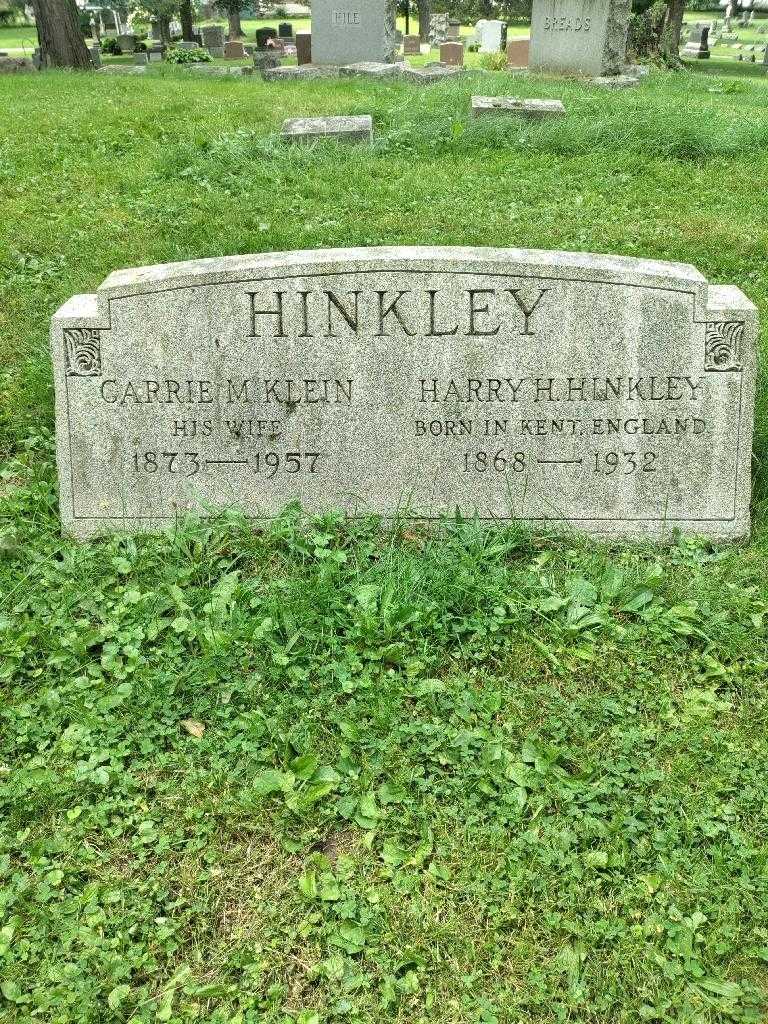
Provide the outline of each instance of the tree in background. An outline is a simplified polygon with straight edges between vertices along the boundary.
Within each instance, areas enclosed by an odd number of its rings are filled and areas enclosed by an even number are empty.
[[[632,54],[642,57],[660,57],[671,67],[683,67],[678,54],[685,6],[685,0],[633,0],[633,11],[630,21],[628,47]]]
[[[140,5],[135,6],[133,10],[133,17],[141,21],[153,21],[157,24],[161,42],[167,45],[171,42],[170,22],[179,12],[179,0],[141,0]]]
[[[32,0],[32,5],[41,53],[43,67],[68,67],[85,70],[90,69],[92,65],[80,24],[80,17],[74,0]]]
[[[194,41],[194,12],[192,0],[182,0],[179,9],[179,15],[182,31],[182,39],[189,42]]]
[[[234,40],[244,36],[240,16],[242,11],[248,4],[248,0],[215,0],[217,8],[227,15],[228,21],[228,33],[229,39]]]
[[[416,0],[419,26],[419,35],[421,42],[427,42],[429,38],[429,33],[431,14],[431,0]]]

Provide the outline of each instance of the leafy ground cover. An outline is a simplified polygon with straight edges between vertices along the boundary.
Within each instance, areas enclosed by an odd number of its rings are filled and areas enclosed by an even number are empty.
[[[306,518],[292,507],[265,531],[228,516],[155,537],[76,544],[59,538],[52,447],[52,387],[47,341],[49,315],[71,293],[92,290],[113,268],[207,255],[320,246],[427,243],[516,245],[612,252],[694,262],[713,282],[738,283],[766,313],[768,212],[758,185],[768,171],[765,81],[657,73],[639,89],[610,95],[579,84],[478,74],[434,90],[356,81],[297,83],[196,79],[180,70],[154,69],[140,79],[68,74],[0,80],[0,891],[0,1018],[12,1022],[192,1021],[312,1024],[373,1022],[758,1022],[768,1009],[767,748],[768,529],[766,523],[767,388],[761,375],[755,450],[755,533],[750,543],[723,549],[688,540],[668,549],[616,548],[455,521],[430,534],[413,525]],[[371,149],[283,149],[274,136],[286,115],[372,112],[379,137]],[[470,94],[511,92],[564,98],[570,116],[556,125],[473,124],[467,114]]]

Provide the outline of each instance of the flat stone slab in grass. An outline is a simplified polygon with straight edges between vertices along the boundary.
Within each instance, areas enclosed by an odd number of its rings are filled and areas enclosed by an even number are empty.
[[[0,58],[0,75],[32,73],[36,71],[35,65],[31,59],[20,57],[11,57],[3,54]]]
[[[611,89],[621,89],[634,87],[640,85],[640,79],[632,75],[612,75],[610,76],[598,76],[590,79],[591,84],[604,88]]]
[[[353,77],[358,76],[378,79],[385,78],[393,78],[397,76],[402,66],[398,63],[362,62],[346,65],[340,68],[340,73],[342,77],[349,76]]]
[[[106,65],[97,69],[95,73],[110,75],[140,75],[145,74],[148,69],[148,65]]]
[[[238,66],[230,67],[206,63],[181,65],[191,72],[197,74],[208,75],[213,77],[240,76],[247,76],[252,74],[254,69],[251,67],[242,67]]]
[[[432,67],[417,68],[407,67],[401,69],[400,73],[403,80],[419,85],[431,84],[460,76],[463,72],[463,68],[453,67],[432,66]]]
[[[293,143],[309,143],[323,139],[330,139],[343,142],[358,143],[370,143],[373,139],[373,127],[371,115],[356,115],[354,116],[335,116],[286,119],[283,123],[281,133],[283,140]]]
[[[562,102],[556,99],[524,99],[506,96],[471,96],[471,112],[474,117],[486,115],[509,114],[532,119],[540,119],[565,116],[565,108]]]
[[[372,512],[430,518],[461,513],[494,523],[519,522],[613,538],[671,539],[674,531],[721,540],[748,534],[757,319],[756,307],[735,287],[710,285],[696,269],[682,264],[578,253],[450,247],[388,247],[233,256],[115,272],[93,294],[74,296],[52,320],[60,510],[64,531],[82,539],[113,530],[141,531],[170,526],[187,511],[206,516],[231,506],[256,519],[274,517],[294,499],[314,513],[336,508],[354,517]]]
[[[262,73],[263,79],[267,81],[306,79],[335,78],[339,76],[339,67],[331,65],[320,66],[309,64],[294,66],[288,66],[264,69]]]

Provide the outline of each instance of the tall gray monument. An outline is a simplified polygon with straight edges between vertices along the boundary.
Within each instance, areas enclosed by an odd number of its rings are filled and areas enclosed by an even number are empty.
[[[312,7],[311,29],[312,41],[312,63],[321,65],[328,64],[342,65],[361,62],[393,62],[397,51],[395,15],[395,0],[315,0]]]
[[[580,75],[601,76],[620,73],[626,63],[626,41],[632,0],[534,0],[531,29],[530,60],[529,65],[532,70]]]
[[[114,272],[94,294],[74,296],[53,317],[51,337],[55,377],[60,510],[64,531],[82,539],[113,530],[141,531],[167,527],[186,512],[204,516],[231,506],[256,519],[274,517],[293,499],[315,513],[337,508],[353,516],[374,512],[428,519],[461,512],[494,522],[512,521],[577,529],[598,536],[670,540],[674,531],[729,540],[748,534],[757,310],[736,287],[711,285],[691,266],[622,257],[528,250],[392,247],[293,252],[217,258]]]

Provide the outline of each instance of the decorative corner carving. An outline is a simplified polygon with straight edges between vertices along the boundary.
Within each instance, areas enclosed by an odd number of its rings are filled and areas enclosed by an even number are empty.
[[[83,328],[68,328],[63,330],[66,360],[66,376],[101,376],[101,369],[100,330]]]
[[[745,325],[744,321],[705,323],[705,370],[716,372],[739,371],[743,369],[740,357]]]

